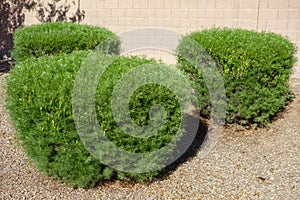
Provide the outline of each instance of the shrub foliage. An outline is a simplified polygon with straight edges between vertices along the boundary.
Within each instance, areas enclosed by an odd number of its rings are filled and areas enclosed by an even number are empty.
[[[92,187],[100,180],[129,177],[135,180],[146,180],[151,179],[159,173],[158,171],[136,174],[117,171],[101,163],[88,152],[76,132],[72,107],[72,94],[76,76],[83,61],[87,56],[89,52],[85,51],[75,51],[69,54],[52,55],[18,62],[8,78],[8,100],[7,104],[12,120],[29,155],[40,170],[45,173],[70,185],[81,187]],[[155,104],[162,104],[167,112],[167,120],[158,135],[139,140],[124,133],[117,125],[113,118],[110,104],[112,91],[119,78],[128,71],[144,64],[152,64],[157,62],[138,57],[117,57],[115,61],[107,68],[97,87],[95,107],[97,111],[97,116],[101,127],[106,130],[107,137],[116,145],[128,151],[140,153],[155,151],[169,143],[177,133],[180,121],[181,111],[177,98],[167,88],[151,84],[144,85],[134,92],[129,105],[132,119],[140,126],[149,124],[149,108]],[[103,55],[101,59],[108,57]],[[165,155],[169,158],[173,155]]]
[[[38,57],[51,54],[69,53],[75,50],[84,50],[93,49],[100,45],[103,50],[109,53],[113,53],[117,54],[119,52],[119,48],[120,42],[118,37],[113,33],[105,28],[95,27],[87,25],[83,25],[70,22],[49,22],[36,25],[29,26],[17,29],[13,34],[14,46],[12,52],[12,56],[14,60],[19,61],[26,59],[30,57]]]
[[[213,59],[223,77],[227,100],[227,111],[226,122],[243,125],[248,125],[252,124],[261,125],[267,125],[270,121],[287,103],[291,97],[291,94],[288,82],[295,60],[294,56],[295,48],[293,44],[278,34],[238,29],[227,29],[215,28],[191,33],[183,37],[177,49],[179,66],[190,74],[191,79],[197,84],[199,100],[202,114],[207,115],[211,108],[208,90],[202,74],[195,70],[195,66],[185,58],[191,58],[198,62],[198,65],[207,66],[208,59]],[[201,48],[205,50],[205,53],[198,53],[188,42],[192,40]]]

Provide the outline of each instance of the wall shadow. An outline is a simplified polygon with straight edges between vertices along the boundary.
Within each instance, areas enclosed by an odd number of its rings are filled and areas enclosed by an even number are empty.
[[[1,0],[0,3],[0,60],[5,60],[5,59],[10,57],[10,51],[12,50],[13,46],[13,32],[18,28],[24,25],[25,18],[24,9],[28,10],[32,10],[35,6],[35,2],[31,0]]]
[[[80,23],[84,19],[85,13],[84,11],[78,8],[74,14],[70,17],[66,17],[71,7],[71,4],[63,4],[58,6],[60,0],[50,1],[52,2],[46,2],[31,0],[0,0],[0,62],[11,57],[10,53],[13,48],[13,34],[16,29],[20,27],[24,26],[25,18],[24,11],[35,11],[37,19],[41,22],[62,21],[70,20],[71,21]],[[75,1],[73,3],[75,6]]]

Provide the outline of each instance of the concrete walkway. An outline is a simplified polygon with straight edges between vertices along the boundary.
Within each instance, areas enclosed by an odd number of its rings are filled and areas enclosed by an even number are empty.
[[[293,74],[292,75],[292,79],[300,79],[300,43],[298,46],[297,60],[298,59],[296,66],[294,66]]]

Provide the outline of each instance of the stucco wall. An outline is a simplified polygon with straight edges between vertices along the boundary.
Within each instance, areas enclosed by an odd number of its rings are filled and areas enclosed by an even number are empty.
[[[117,33],[121,33],[130,30],[143,27],[161,27],[171,29],[184,34],[191,31],[214,27],[239,27],[248,29],[272,31],[287,36],[292,41],[296,43],[300,47],[300,0],[83,0],[79,1],[74,1],[77,3],[71,8],[76,9],[79,5],[86,13],[85,19],[82,23],[94,25],[104,26]],[[33,13],[26,13],[26,25],[37,23],[36,19]]]
[[[108,27],[112,30],[118,33],[126,31],[133,28],[146,27],[161,27],[173,29],[181,33],[185,33],[191,31],[216,26],[239,27],[257,30],[269,30],[286,35],[293,41],[300,41],[300,0],[80,0],[80,8],[86,11],[86,16],[83,23]],[[34,14],[28,12],[26,20],[26,24],[36,23]],[[74,5],[73,8],[77,7],[79,5]]]

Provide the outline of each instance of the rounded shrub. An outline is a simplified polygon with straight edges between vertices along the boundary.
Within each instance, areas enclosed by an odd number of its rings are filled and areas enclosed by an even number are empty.
[[[182,69],[190,74],[190,77],[196,85],[202,114],[207,115],[210,111],[211,107],[209,94],[202,73],[195,70],[195,65],[206,67],[212,65],[216,65],[223,77],[226,94],[227,103],[226,120],[227,124],[252,125],[259,125],[263,126],[267,125],[274,116],[287,104],[291,97],[291,91],[288,83],[292,68],[295,62],[295,46],[285,38],[277,34],[266,32],[258,32],[240,29],[218,28],[214,28],[188,34],[182,38],[177,48],[178,58],[178,66]],[[190,44],[196,45],[196,47]]]
[[[73,90],[78,71],[90,52],[86,51],[75,51],[69,54],[51,55],[16,63],[8,78],[8,93],[7,106],[12,120],[29,156],[40,171],[54,178],[76,187],[91,187],[103,180],[129,178],[135,180],[150,180],[159,174],[160,170],[142,173],[133,173],[117,171],[99,162],[87,149],[76,131],[75,122],[72,106]],[[138,57],[118,57],[114,55],[102,55],[96,58],[102,60],[115,58],[103,74],[97,85],[95,108],[97,112],[97,120],[108,138],[117,146],[128,151],[136,153],[145,153],[154,151],[163,147],[176,137],[177,131],[181,129],[180,124],[182,113],[177,97],[167,88],[156,84],[146,84],[135,91],[131,97],[129,103],[130,114],[132,119],[137,125],[142,126],[151,123],[149,113],[152,106],[159,104],[163,106],[167,113],[166,121],[158,134],[147,138],[138,139],[123,132],[114,120],[110,104],[112,96],[112,92],[118,81],[123,75],[133,69],[146,64],[156,64],[156,61]],[[174,149],[170,149],[164,157],[156,159],[171,159]],[[112,152],[110,157],[119,157]],[[159,163],[165,160],[155,160]],[[97,141],[97,137],[91,139]]]
[[[119,51],[120,40],[114,33],[105,28],[91,26],[87,25],[83,25],[71,22],[50,22],[40,24],[23,27],[18,29],[14,32],[13,37],[14,46],[12,52],[12,56],[14,60],[19,61],[26,59],[29,57],[38,57],[51,54],[69,53],[75,50],[86,50],[93,49],[100,44],[102,50],[108,53],[113,53],[117,54]]]

